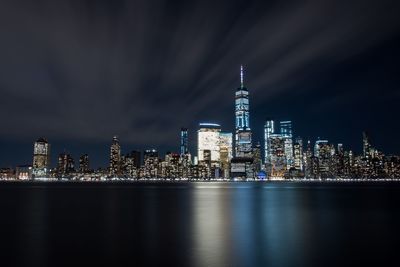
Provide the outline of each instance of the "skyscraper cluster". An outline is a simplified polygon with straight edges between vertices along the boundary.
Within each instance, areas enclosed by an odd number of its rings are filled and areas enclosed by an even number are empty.
[[[151,180],[155,179],[180,180],[208,180],[212,179],[239,180],[326,179],[393,179],[400,178],[400,156],[387,156],[373,146],[367,132],[363,133],[362,141],[363,153],[359,155],[355,155],[352,150],[346,150],[342,144],[332,144],[328,140],[319,138],[312,144],[310,140],[304,140],[300,137],[295,137],[291,120],[276,121],[270,118],[265,120],[262,142],[253,142],[252,131],[250,125],[250,110],[249,91],[244,84],[244,71],[241,65],[240,74],[240,85],[235,92],[235,132],[223,131],[220,124],[208,122],[199,123],[196,142],[196,152],[193,157],[189,150],[189,129],[181,128],[180,135],[179,152],[167,152],[164,158],[160,157],[159,152],[154,148],[141,151],[135,150],[123,155],[118,135],[113,137],[110,145],[109,164],[106,168],[90,169],[89,154],[84,154],[79,157],[79,166],[76,166],[73,157],[66,150],[58,156],[57,167],[51,169],[50,162],[50,145],[45,138],[39,138],[34,144],[32,165],[21,165],[14,168],[0,168],[0,179],[15,179],[19,180],[36,179],[97,180],[122,180],[126,179]]]

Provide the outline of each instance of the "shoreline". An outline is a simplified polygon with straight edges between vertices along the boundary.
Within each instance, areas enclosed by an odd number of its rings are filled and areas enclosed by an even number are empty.
[[[0,184],[185,184],[208,183],[234,184],[241,183],[259,183],[263,184],[278,183],[311,183],[329,183],[333,184],[354,183],[400,183],[400,178],[396,179],[296,179],[274,180],[199,180],[185,180],[147,179],[135,179],[107,180],[64,180],[60,179],[36,180],[0,180]]]

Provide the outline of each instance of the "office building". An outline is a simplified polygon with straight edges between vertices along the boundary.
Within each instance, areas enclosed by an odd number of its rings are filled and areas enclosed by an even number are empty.
[[[210,166],[219,167],[220,163],[220,137],[221,127],[219,124],[211,123],[200,123],[198,133],[198,152],[197,154],[199,162],[203,162]]]
[[[275,133],[275,124],[273,120],[269,119],[267,119],[264,126],[264,164],[269,164],[270,160],[270,139],[269,141],[270,135]]]
[[[298,170],[303,171],[303,142],[302,138],[298,137],[297,137],[295,141],[293,146],[294,162],[294,168],[296,168]]]
[[[160,161],[158,151],[155,149],[149,149],[144,151],[143,156],[144,159],[143,172],[141,177],[148,178],[157,178],[159,174],[159,163]]]
[[[118,137],[114,135],[110,149],[110,160],[109,175],[113,177],[117,177],[117,176],[121,175],[121,148]]]
[[[285,146],[284,144],[285,149],[285,153],[287,164],[287,169],[289,169],[294,166],[293,144],[292,127],[292,122],[290,121],[281,121],[280,124],[280,133],[282,137],[284,140]]]
[[[32,179],[32,173],[33,169],[31,165],[20,165],[16,167],[15,178],[18,180],[28,180]]]
[[[272,179],[279,179],[284,178],[285,175],[287,170],[287,163],[285,151],[285,138],[280,134],[271,134],[269,140],[270,151],[271,155],[270,156],[270,166],[271,167],[266,170],[269,171],[268,176]]]
[[[236,90],[235,95],[235,157],[252,158],[252,135],[249,120],[249,94],[248,89],[244,86],[243,77],[243,67],[241,66],[240,76],[241,78],[241,82],[240,87]]]
[[[184,155],[188,154],[188,129],[186,128],[181,128],[180,137],[180,155]]]
[[[233,156],[232,146],[233,142],[233,137],[232,133],[225,132],[221,132],[220,135],[219,150],[220,148],[220,167],[222,172],[222,176],[225,178],[229,178],[230,168],[230,162]]]
[[[82,174],[89,173],[90,171],[89,158],[88,154],[84,154],[80,156],[79,161],[79,172]]]
[[[262,162],[261,149],[261,145],[259,142],[253,147],[252,151],[253,157],[253,165],[255,174],[257,177],[259,173],[262,169]]]
[[[71,173],[75,171],[74,160],[70,154],[64,152],[64,153],[59,154],[58,159],[57,170],[57,174],[60,176],[66,175]]]
[[[40,138],[34,143],[33,162],[32,166],[33,170],[33,174],[32,174],[34,178],[45,177],[48,175],[50,166],[50,145],[46,139],[44,138]]]

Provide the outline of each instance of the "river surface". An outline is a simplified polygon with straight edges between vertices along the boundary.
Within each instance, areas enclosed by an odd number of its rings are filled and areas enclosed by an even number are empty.
[[[400,183],[292,183],[287,182],[267,183],[255,182],[231,183],[196,183],[0,183],[0,266],[232,266],[400,266]]]

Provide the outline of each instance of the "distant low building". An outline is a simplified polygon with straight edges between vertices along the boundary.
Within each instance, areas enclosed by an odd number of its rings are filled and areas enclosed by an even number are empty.
[[[9,180],[14,179],[15,175],[14,177],[14,170],[11,168],[0,168],[0,179],[5,180]]]
[[[16,167],[15,179],[20,180],[28,180],[32,179],[32,173],[33,169],[31,165],[20,165]]]

